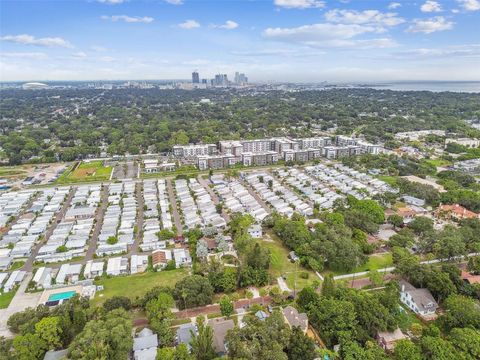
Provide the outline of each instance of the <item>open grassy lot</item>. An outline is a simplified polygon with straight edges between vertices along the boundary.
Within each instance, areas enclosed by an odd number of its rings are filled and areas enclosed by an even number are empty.
[[[8,307],[16,293],[16,289],[7,293],[2,293],[0,296],[0,309],[4,309]]]
[[[436,167],[446,167],[452,165],[452,162],[449,161],[444,159],[438,158],[440,159],[427,159],[421,160],[426,163],[427,163]]]
[[[306,286],[311,284],[315,280],[319,281],[320,280],[313,271],[305,269],[305,268],[299,265],[297,266],[293,263],[292,263],[288,257],[289,251],[274,234],[270,234],[273,241],[263,241],[261,244],[269,249],[271,254],[270,274],[275,278],[284,275],[286,278],[286,282],[290,289],[294,290],[295,271],[297,271],[296,278],[297,290],[301,289]],[[301,273],[308,273],[308,279],[301,278]]]
[[[104,181],[109,180],[112,169],[112,166],[104,166],[102,161],[93,161],[89,162],[82,162],[77,166],[75,164],[68,168],[62,176],[56,181],[61,184],[64,183],[89,182],[90,181]]]
[[[370,255],[368,261],[363,265],[358,267],[351,271],[346,272],[338,271],[332,273],[335,275],[343,275],[345,274],[361,272],[373,270],[379,270],[384,268],[393,266],[392,253],[385,253],[383,254],[376,254]]]
[[[105,300],[114,296],[126,296],[134,300],[135,298],[143,296],[148,290],[156,286],[174,286],[176,282],[188,275],[188,270],[184,269],[177,269],[172,271],[152,272],[148,272],[127,276],[120,276],[109,278],[103,278],[95,282],[96,285],[104,285],[104,290],[96,293],[95,297],[92,301],[94,305],[101,305]]]
[[[0,169],[0,177],[3,178],[13,179],[27,176],[28,174],[28,167],[26,166],[1,166]]]
[[[386,183],[391,186],[396,186],[397,182],[397,178],[393,176],[383,175],[379,175],[378,178]]]

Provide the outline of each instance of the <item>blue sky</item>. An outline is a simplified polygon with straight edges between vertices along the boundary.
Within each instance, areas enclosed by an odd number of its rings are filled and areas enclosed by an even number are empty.
[[[252,81],[379,81],[402,80],[480,80],[480,0],[419,1],[319,0],[107,0],[16,1],[0,0],[0,80],[81,80],[104,79],[187,79],[193,70],[199,70],[201,78],[210,78],[219,72],[231,75],[236,71],[245,72]]]

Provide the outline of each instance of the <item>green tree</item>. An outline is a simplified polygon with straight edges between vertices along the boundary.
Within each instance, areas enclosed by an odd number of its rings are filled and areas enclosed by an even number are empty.
[[[458,349],[464,353],[468,354],[472,359],[480,359],[480,331],[469,328],[454,328],[450,333],[449,337],[452,344]]]
[[[97,319],[91,320],[86,324],[83,330],[74,340],[69,347],[69,358],[74,359],[90,360],[99,359],[126,359],[132,348],[133,343],[132,336],[132,324],[129,314],[122,309],[116,309]]]
[[[197,322],[198,334],[191,331],[192,337],[190,342],[191,348],[191,352],[196,360],[209,360],[214,359],[216,355],[213,346],[213,331],[211,327],[204,324],[204,317],[197,317]]]
[[[26,333],[28,334],[16,336],[13,341],[14,356],[19,359],[26,360],[36,360],[43,359],[44,355],[48,348],[48,346],[44,340],[40,338],[38,334]]]
[[[303,331],[297,327],[293,327],[290,337],[289,342],[285,351],[287,354],[289,360],[312,360],[316,358],[315,348],[315,344],[313,340],[308,337],[304,335]]]
[[[199,306],[203,306],[211,303],[213,294],[213,289],[207,278],[199,275],[192,275],[184,278],[175,284],[174,297],[177,301],[177,306],[181,309]]]
[[[409,340],[404,339],[397,342],[395,346],[394,353],[394,360],[422,360],[422,356],[420,350],[413,342]]]
[[[60,326],[60,318],[55,316],[56,317],[46,317],[39,321],[35,326],[35,333],[46,343],[47,349],[52,350],[60,348],[62,344],[61,342],[62,330]]]
[[[323,283],[322,282],[321,294],[323,298],[330,298],[334,297],[335,291],[335,284],[332,273],[329,273],[325,275]]]
[[[128,297],[122,296],[115,296],[113,297],[108,299],[104,302],[103,307],[106,311],[110,311],[118,308],[122,308],[128,311],[131,307],[131,301]]]
[[[229,317],[233,314],[234,308],[233,303],[229,297],[225,295],[221,298],[219,303],[220,305],[221,314],[224,316]]]
[[[403,225],[404,224],[403,217],[399,216],[401,215],[393,214],[388,217],[387,221],[396,228],[397,228]]]
[[[469,327],[480,329],[480,310],[477,304],[473,299],[460,295],[452,295],[445,300],[443,305],[446,311],[439,319],[440,323],[448,330],[458,327],[460,328]]]

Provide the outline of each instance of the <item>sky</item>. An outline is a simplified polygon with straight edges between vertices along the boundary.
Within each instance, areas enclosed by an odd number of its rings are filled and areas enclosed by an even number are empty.
[[[192,71],[198,70],[201,78],[211,79],[216,73],[227,73],[231,79],[235,71],[244,72],[252,82],[274,81],[313,82],[373,82],[407,80],[480,80],[480,0],[420,0],[416,1],[350,0],[62,0],[53,1],[0,0],[0,81],[189,79]]]

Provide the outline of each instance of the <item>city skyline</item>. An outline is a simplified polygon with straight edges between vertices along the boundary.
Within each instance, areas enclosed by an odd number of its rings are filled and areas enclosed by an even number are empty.
[[[160,0],[156,1],[91,0],[66,2],[44,1],[1,1],[0,81],[56,80],[187,79],[195,68],[200,74],[233,74],[240,69],[253,81],[302,81],[321,82],[420,80],[480,80],[480,45],[476,35],[480,18],[480,0],[399,2],[383,1],[361,1],[273,0],[241,2],[237,1],[222,2],[222,6],[216,1]]]

